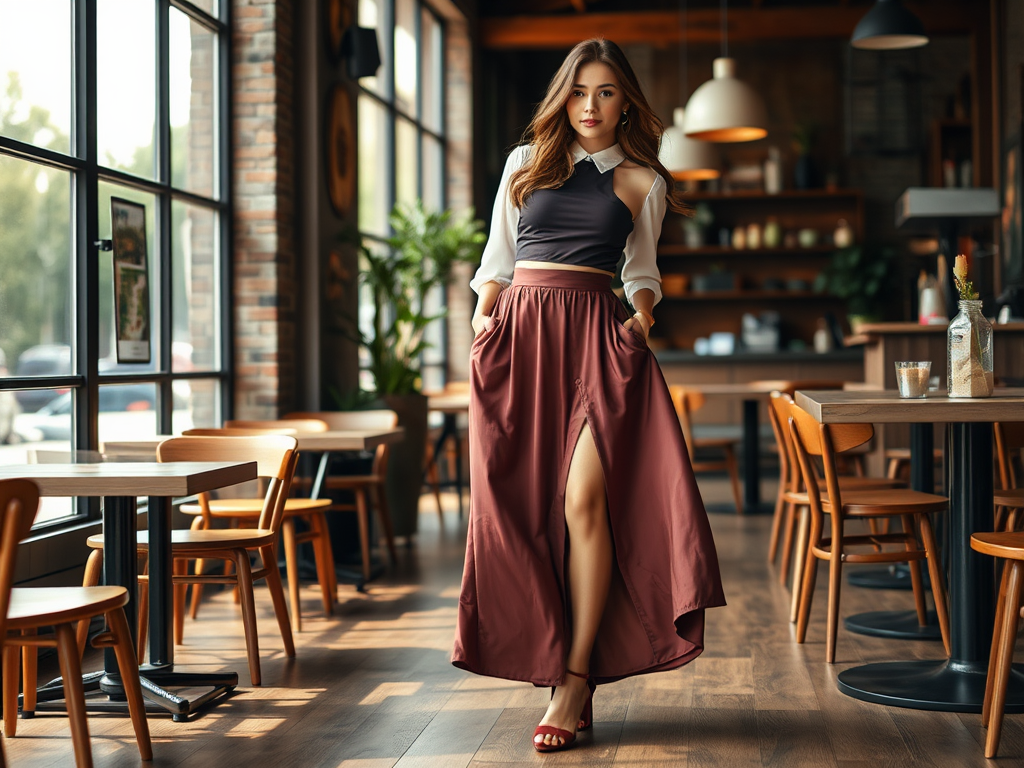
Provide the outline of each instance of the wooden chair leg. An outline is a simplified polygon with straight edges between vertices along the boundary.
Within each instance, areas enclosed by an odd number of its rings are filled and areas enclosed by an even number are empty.
[[[774,511],[768,551],[768,562],[771,564],[775,562],[778,550],[781,532],[783,525],[785,513],[785,487],[780,479],[780,482]]]
[[[798,616],[804,571],[806,564],[810,533],[810,509],[803,505],[800,509],[799,525],[796,536],[796,549],[791,594],[790,623],[796,623]]]
[[[173,623],[174,641],[176,645],[183,644],[184,614],[184,608],[188,587],[187,583],[173,583]],[[188,559],[174,558],[172,568],[173,574],[177,576],[187,575],[188,569]]]
[[[432,445],[428,439],[426,463],[426,472],[427,480],[431,487],[436,502],[438,513],[442,527],[444,522],[444,517],[439,488],[439,472],[437,464],[434,457]]]
[[[806,638],[806,634],[816,582],[817,570],[817,559],[812,549],[809,546],[805,561],[803,583],[801,587],[800,609],[798,613],[796,639],[799,644],[803,644]]]
[[[1004,612],[1000,646],[998,658],[990,660],[990,665],[997,665],[991,701],[988,728],[985,747],[985,758],[993,758],[998,750],[1005,705],[1006,693],[1019,621],[1019,611],[1024,561],[1014,560],[1006,563],[1011,572],[1006,582],[1006,594],[1003,601]]]
[[[321,591],[324,614],[328,616],[332,615],[335,596],[331,591],[331,585],[328,570],[331,566],[330,545],[325,518],[321,512],[309,516],[309,524],[315,535],[313,542],[313,549],[318,581]]]
[[[387,546],[392,565],[397,565],[398,561],[394,538],[393,526],[384,486],[379,484],[372,486],[373,494],[373,502],[384,533]]]
[[[153,758],[151,739],[138,671],[138,658],[132,646],[129,628],[123,609],[119,607],[105,616],[114,637],[114,649],[134,731],[142,760],[149,761]]]
[[[137,592],[138,598],[137,637],[136,655],[140,665],[145,658],[148,637],[149,617],[149,593],[148,558],[145,568],[147,578],[139,580]]]
[[[364,580],[369,581],[371,577],[371,569],[369,535],[369,521],[364,488],[356,488],[354,491],[358,520],[362,561],[362,572]]]
[[[202,583],[193,583],[191,586],[191,595],[189,615],[192,620],[196,620],[205,585]],[[205,571],[205,567],[206,559],[199,558],[195,560],[194,571],[196,575],[202,575]]]
[[[916,612],[919,623],[922,627],[927,625],[927,611],[920,565],[920,560],[913,559],[908,561]],[[905,547],[908,552],[918,552],[915,526],[911,515],[901,515],[901,522],[907,539]]]
[[[981,724],[983,728],[988,728],[991,714],[992,696],[994,689],[1003,629],[1003,623],[1005,616],[1005,601],[1008,581],[1011,570],[1007,565],[1003,569],[997,596],[997,603],[994,620],[994,624],[983,704]]]
[[[725,451],[725,460],[728,473],[730,477],[732,490],[734,498],[737,514],[741,515],[745,513],[743,502],[742,488],[735,453],[732,446],[726,446]]]
[[[296,654],[293,637],[284,595],[283,587],[276,557],[276,551],[272,545],[260,549],[262,561],[267,570],[267,582],[283,642],[286,655],[290,658],[294,658]]]
[[[951,654],[950,628],[947,593],[944,574],[941,561],[941,553],[935,538],[929,515],[921,515],[919,524],[923,543],[926,553],[936,613],[944,646],[947,656]]]
[[[3,722],[5,738],[14,738],[16,734],[18,709],[17,704],[19,690],[20,672],[19,664],[22,649],[8,639],[3,648],[2,668],[3,682]]]
[[[25,645],[21,650],[22,666],[22,681],[23,699],[21,709],[23,713],[34,713],[36,709],[38,678],[38,647]],[[37,634],[37,630],[33,628],[23,630],[22,635],[33,636]]]
[[[294,524],[294,517],[283,520],[282,531],[288,588],[289,600],[291,611],[291,623],[296,632],[301,632],[301,621],[300,588],[298,572],[298,556]]]
[[[93,764],[88,725],[86,716],[84,690],[75,632],[71,624],[60,624],[55,627],[57,642],[59,664],[64,685],[65,699],[77,768],[92,768]]]
[[[253,686],[261,686],[261,676],[257,624],[250,563],[247,550],[234,550],[234,557],[236,568],[236,579],[239,593],[246,646],[251,682]]]
[[[787,502],[785,516],[780,566],[778,580],[783,587],[787,584],[791,562],[795,531],[797,523],[795,504]],[[799,585],[794,583],[793,588],[799,591]]]
[[[826,661],[831,664],[835,662],[839,617],[842,576],[843,549],[842,544],[844,521],[840,516],[832,515],[832,540],[830,550],[829,575],[828,617],[826,640]]]
[[[93,549],[88,557],[83,578],[83,586],[95,586],[99,584],[101,575],[103,559],[103,552],[99,549]],[[77,639],[80,655],[84,654],[87,644],[90,619],[84,619],[78,622],[77,633]]]

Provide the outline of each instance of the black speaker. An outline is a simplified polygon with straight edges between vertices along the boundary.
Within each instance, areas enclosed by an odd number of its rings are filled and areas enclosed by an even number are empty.
[[[348,76],[353,79],[375,75],[380,66],[381,60],[376,30],[372,28],[364,28],[352,25],[346,29],[343,36],[341,46],[341,54],[346,62]]]

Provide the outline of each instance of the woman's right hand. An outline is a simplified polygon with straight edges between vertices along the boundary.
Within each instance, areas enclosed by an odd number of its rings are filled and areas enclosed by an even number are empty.
[[[474,330],[474,338],[478,337],[483,331],[489,329],[493,321],[493,317],[490,315],[477,315],[472,320],[472,326]]]

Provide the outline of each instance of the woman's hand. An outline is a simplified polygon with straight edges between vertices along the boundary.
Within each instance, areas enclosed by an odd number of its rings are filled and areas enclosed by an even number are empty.
[[[632,316],[624,323],[624,327],[627,329],[639,330],[646,342],[650,332],[650,326],[644,316],[638,313]]]
[[[478,315],[473,317],[472,321],[472,325],[474,332],[474,338],[478,337],[484,330],[488,330],[493,324],[493,315]]]

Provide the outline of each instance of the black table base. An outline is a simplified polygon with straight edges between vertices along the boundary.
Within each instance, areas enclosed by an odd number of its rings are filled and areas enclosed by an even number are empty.
[[[941,640],[941,634],[935,613],[931,610],[927,614],[927,623],[924,627],[919,624],[916,611],[876,611],[857,614],[844,618],[844,627],[851,632],[864,635],[896,639]]]
[[[882,569],[863,569],[851,570],[846,578],[850,585],[870,589],[897,590],[912,590],[912,583],[909,568],[903,564]]]
[[[986,682],[987,661],[968,664],[949,661],[903,661],[870,664],[847,670],[838,675],[839,691],[858,699],[893,706],[926,710],[968,713],[981,713]],[[1007,713],[1024,713],[1024,664],[1015,664],[1009,679],[1005,709]]]

